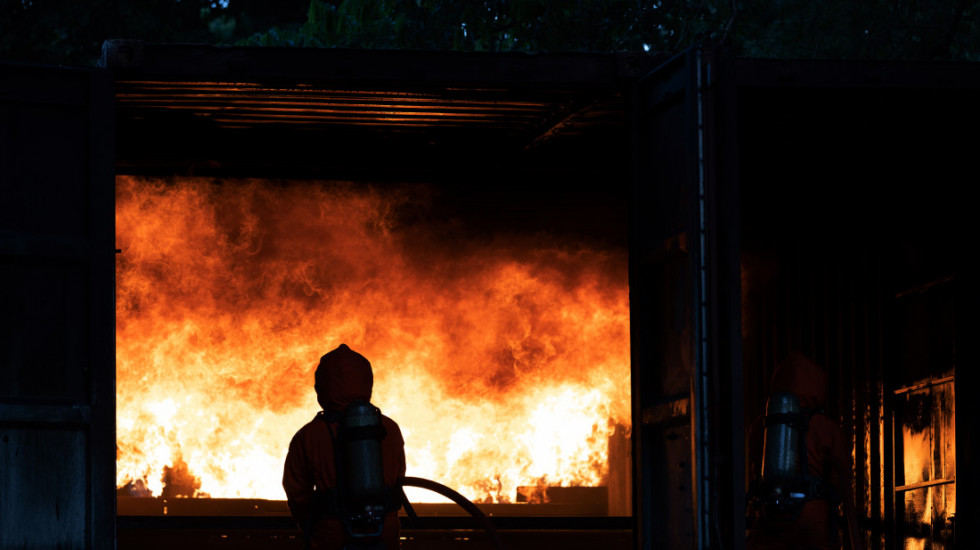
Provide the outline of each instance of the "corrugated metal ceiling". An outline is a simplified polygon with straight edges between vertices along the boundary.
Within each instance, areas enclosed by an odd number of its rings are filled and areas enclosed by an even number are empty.
[[[628,57],[613,55],[484,55],[437,52],[365,52],[247,49],[134,44],[127,43],[103,62],[115,73],[117,134],[127,136],[116,151],[120,165],[179,164],[185,159],[223,164],[254,163],[256,157],[287,158],[294,165],[312,154],[311,141],[347,163],[363,163],[378,157],[421,163],[467,162],[478,151],[487,154],[523,155],[542,148],[560,149],[568,156],[596,147],[627,149],[623,94],[625,82],[653,62],[651,58],[622,69]]]

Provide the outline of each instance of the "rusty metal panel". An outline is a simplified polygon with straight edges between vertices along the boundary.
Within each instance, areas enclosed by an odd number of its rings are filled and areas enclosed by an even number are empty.
[[[86,478],[85,463],[77,458],[86,454],[85,432],[80,430],[41,430],[0,427],[0,534],[0,546],[7,548],[65,548],[82,547],[86,518]],[[26,518],[37,518],[30,521],[30,528],[24,525]]]
[[[634,524],[638,548],[685,548],[738,547],[742,538],[741,488],[733,494],[735,471],[742,460],[740,427],[730,423],[736,409],[741,410],[740,354],[730,353],[738,347],[737,276],[737,188],[718,189],[714,154],[714,70],[711,52],[693,49],[677,56],[637,83],[631,102],[634,131],[634,179],[631,207],[630,274],[634,420]]]
[[[54,399],[72,402],[85,402],[88,379],[85,370],[77,368],[77,358],[84,353],[85,342],[78,337],[78,331],[72,320],[82,318],[85,312],[86,266],[82,262],[61,260],[55,261],[30,260],[21,259],[4,262],[4,283],[0,288],[0,301],[5,304],[5,314],[0,324],[0,344],[4,367],[0,374],[0,399]]]
[[[977,399],[963,398],[955,406],[957,414],[952,425],[956,435],[955,457],[960,466],[958,472],[957,485],[964,496],[958,503],[956,517],[962,519],[953,521],[954,548],[967,548],[979,539],[976,522],[968,519],[976,517],[976,493],[978,477],[971,466],[978,447],[977,440],[980,433],[976,426],[977,410]],[[958,363],[965,365],[978,365],[975,323],[965,322],[965,318],[980,308],[980,280],[974,262],[958,266],[954,291],[958,314],[955,335],[958,345],[956,352]],[[961,368],[954,383],[955,391],[962,396],[967,396],[978,387],[977,368]]]
[[[0,548],[113,548],[115,540],[114,457],[114,374],[112,98],[109,75],[100,71],[24,65],[0,65],[0,185],[4,194],[0,206],[0,346],[0,380]]]
[[[635,172],[630,225],[630,286],[634,446],[634,528],[637,548],[694,548],[696,543],[695,490],[693,486],[695,463],[692,405],[694,391],[696,307],[695,282],[691,280],[697,269],[696,206],[684,189],[696,181],[697,165],[690,119],[694,111],[692,63],[683,54],[638,83],[633,99]]]

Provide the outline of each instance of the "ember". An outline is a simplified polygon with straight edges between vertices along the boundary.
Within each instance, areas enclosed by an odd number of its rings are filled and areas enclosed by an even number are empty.
[[[313,371],[321,354],[344,342],[371,359],[376,374],[373,402],[401,425],[407,443],[408,475],[438,480],[479,502],[517,502],[518,486],[605,486],[608,482],[610,436],[630,423],[629,305],[625,251],[596,250],[550,237],[483,236],[464,239],[460,222],[424,223],[424,188],[379,189],[345,184],[185,180],[167,182],[120,176],[117,181],[117,359],[117,486],[131,495],[282,499],[281,467],[290,436],[318,410],[312,385]]]

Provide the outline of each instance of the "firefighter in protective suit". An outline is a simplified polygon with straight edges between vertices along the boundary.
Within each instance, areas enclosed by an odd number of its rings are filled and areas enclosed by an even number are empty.
[[[391,550],[400,548],[398,510],[400,504],[398,482],[406,473],[404,442],[398,425],[369,404],[373,385],[373,374],[369,360],[342,344],[322,357],[315,373],[315,388],[318,402],[323,409],[313,420],[301,428],[291,440],[284,467],[283,484],[291,514],[303,531],[308,547],[332,550],[376,549]],[[361,440],[354,443],[373,442],[381,451],[374,455],[381,464],[385,498],[384,507],[375,520],[377,532],[370,537],[371,526],[354,526],[350,520],[353,511],[343,503],[350,488],[346,481],[360,465],[352,458],[353,464],[347,464],[344,453],[346,421],[351,408],[373,409],[380,421],[374,432],[353,438]]]
[[[757,418],[749,428],[747,446],[751,505],[746,545],[748,550],[828,550],[840,548],[838,533],[838,504],[842,509],[846,525],[846,547],[855,550],[864,548],[859,539],[848,462],[849,452],[840,427],[822,411],[826,403],[828,387],[827,376],[823,368],[802,354],[792,352],[775,370],[771,385],[772,396],[785,397],[792,403],[792,413],[785,409],[772,411],[777,401],[770,396],[766,417]],[[786,490],[784,496],[793,495],[790,504],[774,506],[771,487],[766,489],[763,471],[763,447],[779,445],[778,437],[795,431],[795,440],[782,449],[798,456],[795,479],[788,482],[796,488]],[[764,460],[773,457],[767,449]]]

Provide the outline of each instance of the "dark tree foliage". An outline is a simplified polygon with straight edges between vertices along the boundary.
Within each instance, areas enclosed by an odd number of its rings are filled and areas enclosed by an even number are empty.
[[[98,61],[103,41],[114,38],[131,38],[152,42],[230,44],[261,31],[304,19],[310,0],[277,0],[273,2],[254,0],[95,0],[78,1],[58,0],[0,0],[0,60],[91,66]]]
[[[91,0],[85,3],[53,0],[0,0],[0,59],[62,64],[93,65],[98,58],[102,41],[109,38],[136,38],[151,42],[188,42],[225,45],[480,51],[608,51],[629,50],[676,51],[695,43],[726,43],[743,57],[847,59],[980,60],[980,0],[643,0],[280,0],[273,2],[254,0]]]
[[[739,2],[734,41],[745,57],[790,58],[907,60],[980,60],[980,35],[978,2],[971,0],[840,0],[813,2],[784,0],[771,2]]]
[[[488,0],[465,2],[438,0],[311,0],[305,24],[262,31],[238,43],[248,45],[362,48],[439,49],[474,51],[608,51],[648,49],[658,51],[677,51],[695,43],[726,43],[744,57],[781,58],[943,60],[980,60],[980,13],[977,0],[821,0],[740,0]]]
[[[253,35],[239,44],[250,45],[481,51],[600,51],[637,50],[645,47],[663,50],[675,49],[697,40],[720,38],[730,15],[730,3],[718,0],[672,1],[603,0],[490,0],[463,2],[440,0],[311,0],[304,25],[274,29]]]

